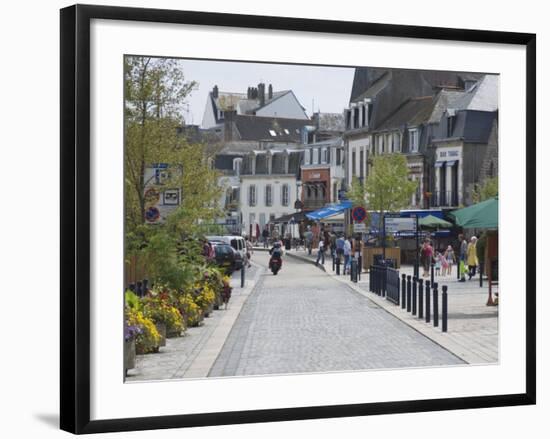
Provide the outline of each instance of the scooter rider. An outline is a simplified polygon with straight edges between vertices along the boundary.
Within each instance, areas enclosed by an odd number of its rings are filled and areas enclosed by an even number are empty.
[[[282,245],[280,241],[276,241],[273,246],[269,251],[269,253],[271,256],[269,263],[270,268],[272,263],[273,259],[279,259],[282,263],[282,255],[283,251],[282,249]]]

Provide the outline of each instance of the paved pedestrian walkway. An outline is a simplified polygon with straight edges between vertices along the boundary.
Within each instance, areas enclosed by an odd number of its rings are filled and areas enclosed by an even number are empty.
[[[439,284],[441,290],[442,285],[448,285],[448,332],[442,334],[441,327],[433,327],[433,323],[428,323],[387,300],[369,291],[369,275],[363,271],[361,280],[356,283],[351,282],[349,275],[345,276],[337,276],[332,269],[332,260],[329,256],[319,268],[325,271],[330,277],[348,285],[356,291],[364,295],[381,307],[408,325],[455,354],[469,364],[476,364],[497,363],[499,358],[498,306],[486,306],[488,295],[488,284],[484,280],[484,286],[479,288],[479,277],[465,282],[457,282],[455,270],[451,276],[439,276],[435,279]],[[314,264],[317,254],[315,249],[311,256],[304,251],[297,251],[291,250],[286,254]],[[409,275],[413,274],[413,266],[402,266],[399,272]]]
[[[136,361],[136,367],[128,371],[127,382],[134,382],[186,378],[206,377],[225,341],[244,303],[258,281],[265,269],[259,265],[253,264],[251,268],[245,270],[246,278],[245,287],[241,288],[241,271],[233,273],[231,281],[232,295],[227,309],[214,310],[209,317],[204,319],[200,326],[187,329],[184,336],[166,339],[166,346],[160,348],[160,352],[155,354],[138,355]]]
[[[322,272],[301,261],[285,257],[282,271],[276,276],[265,274],[246,302],[223,348],[208,376],[232,376],[278,374],[436,366],[465,364],[460,359],[389,314],[370,300]],[[267,265],[268,254],[257,252],[258,259],[263,258]]]

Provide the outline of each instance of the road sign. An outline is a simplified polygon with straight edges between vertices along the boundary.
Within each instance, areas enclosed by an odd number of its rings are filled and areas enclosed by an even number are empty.
[[[412,217],[396,217],[386,216],[385,221],[385,227],[386,233],[407,232],[412,232],[416,231],[416,218]]]
[[[366,229],[366,224],[362,223],[356,223],[352,226],[354,226],[354,232],[366,232],[367,228]]]
[[[365,208],[358,206],[352,209],[352,217],[356,222],[360,223],[364,221],[366,219],[367,215]]]

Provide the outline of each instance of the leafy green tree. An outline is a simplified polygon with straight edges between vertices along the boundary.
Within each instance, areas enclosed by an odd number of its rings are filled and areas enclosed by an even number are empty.
[[[407,161],[404,155],[398,154],[385,154],[373,157],[373,166],[366,180],[365,187],[367,198],[369,208],[380,213],[380,220],[379,229],[383,227],[382,220],[382,213],[386,211],[394,212],[409,206],[412,194],[417,190],[417,182],[409,180],[408,173]]]
[[[347,198],[352,201],[353,207],[357,206],[366,207],[367,205],[367,195],[366,186],[357,176],[353,176],[349,191],[347,193]]]
[[[476,185],[472,193],[472,198],[474,203],[478,203],[494,197],[498,195],[498,176],[485,179],[480,185]]]

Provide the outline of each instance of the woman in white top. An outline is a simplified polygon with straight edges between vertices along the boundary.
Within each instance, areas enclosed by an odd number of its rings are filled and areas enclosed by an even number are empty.
[[[352,248],[349,238],[346,238],[344,244],[344,274],[346,274],[348,268],[351,264],[351,260]]]

